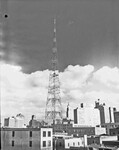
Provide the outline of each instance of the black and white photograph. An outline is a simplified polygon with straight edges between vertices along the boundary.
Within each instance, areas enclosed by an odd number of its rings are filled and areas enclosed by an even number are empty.
[[[3,150],[119,150],[119,0],[1,0],[0,3],[0,108],[1,112],[0,117],[0,149]]]

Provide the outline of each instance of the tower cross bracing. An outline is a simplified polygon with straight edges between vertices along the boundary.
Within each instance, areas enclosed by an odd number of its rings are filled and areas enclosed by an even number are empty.
[[[54,124],[59,120],[60,122],[62,118],[62,109],[60,93],[60,87],[59,76],[58,65],[57,48],[56,30],[56,19],[54,19],[54,30],[53,34],[54,32],[52,53],[51,65],[51,69],[49,77],[49,81],[48,92],[46,105],[45,116],[46,121],[49,121]]]

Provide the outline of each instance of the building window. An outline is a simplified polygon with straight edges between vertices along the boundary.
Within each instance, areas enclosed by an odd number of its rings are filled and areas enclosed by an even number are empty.
[[[78,142],[78,145],[80,145],[80,142]]]
[[[73,141],[73,146],[75,146],[75,143]]]
[[[46,147],[46,141],[43,141],[43,147]]]
[[[115,132],[113,132],[113,135],[115,135]]]
[[[51,141],[49,139],[48,143],[48,147],[52,146],[51,145]]]
[[[59,146],[62,146],[62,143],[60,141]]]
[[[29,147],[32,147],[32,141],[29,141]]]
[[[14,141],[12,141],[12,146],[14,146]]]
[[[68,148],[70,146],[69,142],[68,144]]]
[[[32,132],[31,130],[29,136],[32,137]]]
[[[16,136],[15,135],[15,131],[12,131],[12,137]]]
[[[43,131],[43,137],[46,137],[46,131]]]
[[[51,137],[51,131],[48,131],[48,137]]]
[[[91,147],[89,147],[89,150],[93,150],[93,148]],[[98,149],[100,150],[100,148]]]

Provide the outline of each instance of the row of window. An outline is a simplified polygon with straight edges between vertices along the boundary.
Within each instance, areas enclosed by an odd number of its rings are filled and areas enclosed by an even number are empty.
[[[12,131],[12,137],[15,137],[15,131]],[[46,137],[46,131],[43,131],[43,137]],[[48,131],[48,137],[51,137],[51,131]],[[29,132],[29,137],[32,137],[32,131]]]
[[[43,137],[46,137],[46,131],[43,131]],[[51,131],[48,131],[48,137],[51,137]]]
[[[90,133],[94,133],[94,130],[88,129],[89,130],[77,129],[72,130],[75,132],[80,132],[85,133],[89,132]]]
[[[48,147],[51,147],[51,141],[49,139],[48,143]],[[46,147],[46,141],[43,141],[42,145],[43,143],[43,147]],[[29,147],[32,147],[32,141],[29,141]],[[12,147],[16,146],[15,145],[15,142],[13,140],[12,142]]]
[[[52,146],[51,145],[51,141],[49,139],[48,143],[48,147]],[[43,141],[43,147],[46,147],[46,141]]]
[[[119,130],[118,132],[111,132],[112,135],[116,135],[119,134]]]
[[[106,125],[102,125],[101,127],[106,127],[104,128],[110,127],[115,128],[119,127],[119,125],[108,125],[110,126]]]
[[[75,143],[73,141],[73,146],[75,146]],[[78,145],[80,145],[80,142],[78,142]],[[70,146],[70,143],[68,143],[68,146]]]

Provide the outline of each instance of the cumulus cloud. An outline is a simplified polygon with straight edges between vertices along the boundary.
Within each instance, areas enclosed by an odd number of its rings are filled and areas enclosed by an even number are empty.
[[[40,71],[34,72],[30,74],[26,74],[22,72],[22,68],[20,66],[16,66],[8,64],[2,63],[1,66],[1,103],[2,117],[6,117],[15,115],[19,113],[21,113],[25,115],[27,119],[26,120],[28,121],[33,113],[35,115],[39,118],[45,117],[44,116],[47,97],[49,77],[49,70]],[[76,107],[81,103],[83,102],[89,104],[94,104],[94,103],[97,99],[101,99],[101,102],[106,104],[110,106],[115,106],[118,110],[119,108],[119,71],[118,67],[112,68],[106,66],[96,71],[95,71],[93,66],[92,65],[82,66],[77,65],[75,66],[70,65],[62,72],[60,72],[61,94],[62,104],[65,110],[68,102],[73,106]]]
[[[107,86],[109,87],[113,87],[119,89],[119,69],[117,67],[113,68],[110,68],[106,66],[100,69],[95,73],[94,74],[94,79],[98,80],[103,83]]]
[[[24,113],[23,114],[31,116],[33,114],[37,114],[42,115],[43,111],[41,111],[44,106],[47,97],[47,93],[48,75],[49,74],[48,70],[47,70],[43,72],[37,72],[30,74],[26,74],[22,72],[22,68],[19,66],[15,66],[7,64],[1,64],[1,73],[2,71],[1,78],[1,105],[2,115],[3,117],[11,115],[14,115],[20,112]]]
[[[86,81],[94,70],[94,67],[90,65],[85,66],[83,67],[78,65],[74,66],[69,65],[60,75],[61,77],[62,87],[64,90],[68,89],[66,90],[70,89],[69,90],[73,89],[72,90],[81,88],[84,84],[85,86],[85,83]]]

